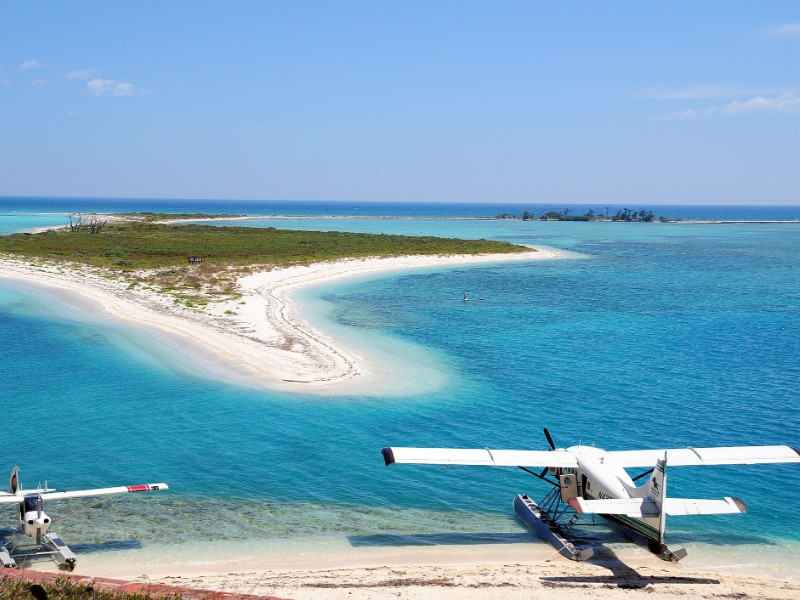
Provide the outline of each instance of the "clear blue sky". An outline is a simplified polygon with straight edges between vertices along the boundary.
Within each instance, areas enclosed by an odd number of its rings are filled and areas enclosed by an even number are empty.
[[[800,1],[600,2],[407,1],[323,2],[46,2],[6,0],[0,7],[0,195],[332,200],[776,204],[800,204]]]

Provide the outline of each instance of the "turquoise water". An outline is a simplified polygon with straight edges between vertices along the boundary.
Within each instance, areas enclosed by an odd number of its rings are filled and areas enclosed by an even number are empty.
[[[57,530],[84,553],[125,557],[140,546],[157,550],[209,541],[307,549],[325,540],[341,540],[351,547],[398,547],[421,544],[537,542],[514,520],[509,503],[516,492],[544,495],[548,487],[519,471],[382,465],[381,446],[410,445],[547,448],[540,429],[549,427],[559,445],[594,444],[608,449],[785,443],[800,446],[800,280],[800,224],[641,224],[468,221],[289,219],[251,222],[255,226],[306,227],[493,238],[570,250],[581,255],[569,260],[422,271],[343,283],[303,293],[316,322],[332,321],[338,336],[391,349],[433,357],[447,385],[419,394],[413,382],[387,396],[321,397],[252,390],[215,382],[165,363],[161,349],[144,335],[112,324],[86,321],[59,304],[31,290],[0,283],[0,404],[7,430],[4,445],[8,469],[19,463],[24,484],[46,480],[60,489],[167,480],[170,493],[119,500],[88,512],[58,522]],[[795,509],[800,470],[796,465],[671,469],[669,487],[672,496],[713,497],[736,495],[749,504],[747,516],[670,518],[668,540],[693,554],[721,552],[732,561],[782,561],[800,565],[800,524]],[[58,520],[76,507],[51,504],[46,510]],[[615,533],[592,532],[595,542],[617,542]],[[0,217],[0,231],[15,230],[14,217]]]

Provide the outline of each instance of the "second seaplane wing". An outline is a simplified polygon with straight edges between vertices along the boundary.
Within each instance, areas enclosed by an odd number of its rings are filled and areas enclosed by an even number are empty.
[[[387,447],[382,450],[385,462],[387,466],[393,463],[460,465],[487,466],[576,468],[578,464],[572,453],[564,451],[535,451],[491,449],[414,448],[410,447]]]
[[[121,486],[104,488],[58,492],[41,493],[42,500],[58,500],[72,498],[94,497],[99,496],[122,494],[128,493],[158,491],[169,489],[167,484],[163,483],[155,483],[151,484],[143,484],[128,486]]]
[[[644,450],[616,451],[608,452],[622,467],[645,467],[652,466],[658,460],[664,458],[666,453],[667,463],[670,467],[679,466],[729,465],[738,464],[781,463],[800,463],[800,452],[791,446],[751,446],[725,447],[662,449]]]

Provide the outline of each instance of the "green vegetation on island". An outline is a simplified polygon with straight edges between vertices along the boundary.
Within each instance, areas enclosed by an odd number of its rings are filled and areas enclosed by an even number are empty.
[[[546,211],[537,215],[528,211],[524,211],[521,216],[509,213],[501,213],[497,215],[497,219],[521,219],[525,221],[535,220],[550,221],[601,221],[624,222],[668,222],[673,220],[663,216],[656,217],[651,209],[650,211],[643,210],[637,211],[626,208],[619,210],[614,214],[602,214],[596,213],[593,209],[589,209],[586,213],[578,215],[572,214],[569,208],[558,211]]]
[[[24,233],[0,236],[0,254],[53,264],[79,264],[101,269],[109,276],[123,279],[132,289],[138,286],[175,296],[175,301],[194,307],[216,300],[237,298],[235,279],[256,269],[267,270],[274,268],[347,258],[498,253],[518,253],[531,249],[506,242],[415,236],[336,232],[301,231],[231,226],[158,224],[149,220],[122,221],[94,216],[79,223],[74,218],[66,228],[49,230],[39,233]]]
[[[0,237],[0,252],[28,257],[77,262],[122,271],[186,266],[189,256],[202,257],[204,266],[220,268],[249,265],[284,266],[355,257],[496,253],[510,253],[530,250],[511,243],[481,240],[378,234],[281,230],[273,228],[223,227],[208,225],[174,225],[137,222],[133,223],[107,223],[95,228],[49,230],[34,234],[16,234]]]

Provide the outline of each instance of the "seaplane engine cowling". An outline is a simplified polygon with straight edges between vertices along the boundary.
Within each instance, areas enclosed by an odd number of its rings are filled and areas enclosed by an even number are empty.
[[[24,534],[36,539],[37,543],[41,543],[42,538],[49,528],[51,521],[49,517],[42,509],[42,501],[40,497],[26,498],[24,504],[24,512],[22,516],[22,527]]]
[[[36,511],[26,512],[24,516],[24,530],[25,534],[35,538],[37,530],[41,530],[44,534],[50,526],[50,518],[46,513],[42,512],[40,517]]]

